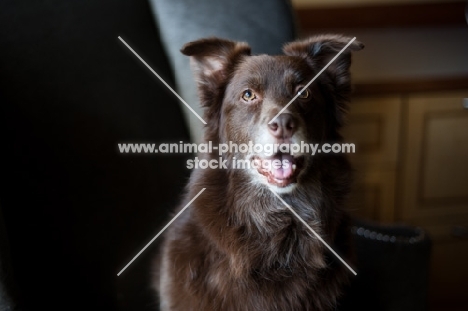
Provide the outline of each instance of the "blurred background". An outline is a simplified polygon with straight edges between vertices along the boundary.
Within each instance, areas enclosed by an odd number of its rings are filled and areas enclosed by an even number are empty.
[[[202,0],[94,0],[72,1],[44,0],[27,1],[2,0],[0,4],[0,130],[1,148],[0,177],[0,310],[157,310],[157,300],[151,288],[151,267],[158,241],[144,253],[120,277],[116,275],[167,222],[190,173],[185,167],[186,156],[121,155],[118,151],[117,142],[174,142],[200,139],[200,123],[177,100],[116,38],[121,36],[170,84],[195,108],[197,100],[187,58],[177,52],[183,43],[201,36],[218,35],[250,42],[254,52],[279,53],[284,42],[319,33],[340,33],[356,37],[367,47],[354,55],[352,68],[354,93],[347,126],[344,131],[345,141],[355,143],[357,152],[351,157],[356,169],[356,180],[349,210],[357,218],[381,225],[405,224],[424,228],[432,240],[427,282],[424,277],[420,308],[405,308],[389,304],[355,310],[468,310],[468,304],[468,117],[468,28],[466,18],[466,1],[436,0],[296,0],[219,1]],[[391,264],[391,256],[388,261],[374,262],[375,273]],[[391,289],[377,287],[370,276],[366,288],[384,292]],[[414,268],[400,256],[399,271]]]
[[[302,37],[315,33],[332,32],[345,33],[356,37],[366,45],[364,50],[354,54],[352,69],[355,90],[345,135],[347,141],[356,143],[357,153],[352,157],[356,170],[356,182],[351,204],[352,212],[362,218],[375,220],[380,223],[403,223],[423,227],[433,239],[429,280],[429,297],[431,310],[466,310],[468,306],[468,266],[468,133],[468,28],[465,14],[467,1],[381,0],[338,0],[322,1],[294,0]]]

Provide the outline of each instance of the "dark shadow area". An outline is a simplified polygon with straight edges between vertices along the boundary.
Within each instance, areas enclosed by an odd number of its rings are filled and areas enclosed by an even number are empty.
[[[176,142],[189,139],[177,100],[166,89],[127,49],[116,37],[123,36],[158,73],[172,83],[173,79],[146,1],[99,1],[2,1],[0,6],[0,128],[2,147],[0,201],[11,248],[11,260],[21,294],[21,310],[154,310],[155,299],[149,284],[149,269],[155,244],[120,276],[116,275],[168,220],[168,213],[177,202],[188,175],[183,156],[123,155],[119,153],[117,142]]]

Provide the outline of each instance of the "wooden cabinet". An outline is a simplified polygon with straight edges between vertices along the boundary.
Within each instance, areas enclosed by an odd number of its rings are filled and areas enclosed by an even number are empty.
[[[468,274],[468,110],[463,105],[464,98],[468,98],[468,92],[431,95],[416,95],[408,97],[408,112],[406,120],[406,141],[402,166],[399,213],[399,218],[405,222],[425,228],[433,239],[432,263],[430,288],[431,300],[442,305],[463,299],[468,306],[466,295]]]
[[[394,220],[395,208],[395,188],[400,140],[401,116],[402,102],[400,97],[372,97],[353,100],[350,110],[348,124],[343,131],[345,141],[356,145],[356,153],[349,155],[355,169],[355,182],[350,201],[350,209],[354,215],[384,222],[390,222]]]
[[[405,93],[398,96],[382,96],[357,98],[352,102],[349,118],[349,124],[343,132],[346,141],[356,143],[356,154],[350,156],[356,170],[356,184],[350,201],[350,210],[356,216],[382,222],[400,222],[424,228],[430,235],[433,241],[430,278],[430,295],[431,305],[439,305],[444,310],[451,310],[451,305],[468,305],[466,294],[468,275],[468,102],[468,91],[455,91],[448,93]]]
[[[403,168],[401,194],[401,218],[413,222],[425,221],[433,219],[439,222],[441,218],[448,219],[461,220],[468,215],[468,110],[463,107],[464,96],[468,97],[468,93],[444,94],[429,96],[409,96],[408,101],[408,114],[406,122],[406,143],[403,161]]]

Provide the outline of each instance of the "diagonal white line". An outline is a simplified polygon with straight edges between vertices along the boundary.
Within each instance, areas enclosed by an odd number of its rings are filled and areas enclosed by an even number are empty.
[[[185,209],[189,207],[190,205],[206,188],[203,188],[191,201],[187,203],[185,207],[178,213],[173,218],[153,239],[129,262],[117,275],[118,276],[124,272],[128,267],[131,264],[151,245],[169,226],[185,211]]]
[[[207,124],[193,109],[193,108],[184,101],[162,78],[144,61],[123,39],[119,36],[120,41],[141,61],[164,85],[185,105],[194,115],[200,119],[202,123]]]
[[[357,275],[357,273],[339,256],[322,238],[304,221],[287,203],[277,194],[273,191],[272,192],[289,210],[294,214],[296,218],[302,222],[322,243],[343,263],[354,275]]]
[[[305,89],[309,87],[311,83],[317,79],[331,64],[332,63],[336,60],[347,47],[349,47],[356,38],[355,36],[332,60],[330,60],[328,64],[318,73],[315,76],[303,89]],[[268,123],[269,124],[270,124],[282,113],[298,98],[301,94],[302,90],[295,95],[293,99],[291,99],[289,103],[278,112],[278,114],[271,119]]]

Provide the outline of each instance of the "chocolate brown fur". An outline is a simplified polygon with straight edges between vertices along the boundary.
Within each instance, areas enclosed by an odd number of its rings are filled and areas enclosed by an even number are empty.
[[[181,207],[188,203],[202,188],[207,188],[172,225],[165,234],[156,286],[159,290],[162,311],[261,310],[334,310],[343,285],[351,274],[322,244],[271,192],[278,188],[269,185],[251,170],[231,169],[201,169],[193,171]],[[214,38],[205,39],[189,43],[181,51],[190,56],[198,82],[201,102],[205,110],[204,118],[207,122],[204,139],[215,144],[231,141],[239,144],[267,136],[267,123],[295,96],[298,86],[307,84],[351,39],[330,34],[287,44],[284,48],[285,55],[279,56],[259,55],[250,57],[250,48],[245,44]],[[305,157],[303,166],[289,191],[279,192],[283,199],[322,237],[345,258],[348,251],[346,220],[343,205],[351,183],[351,168],[344,154],[318,154]],[[308,142],[329,143],[342,141],[339,132],[351,90],[349,70],[352,50],[362,49],[361,43],[355,42],[309,87],[310,95],[308,99],[298,99],[285,111],[294,122],[294,133],[289,136],[277,136],[277,140],[292,140],[294,135],[302,135]],[[257,97],[257,101],[246,103],[241,100],[241,94],[247,88],[252,89]],[[235,153],[223,155],[230,161],[233,157],[242,158],[247,156]],[[217,153],[204,157],[218,159]]]

